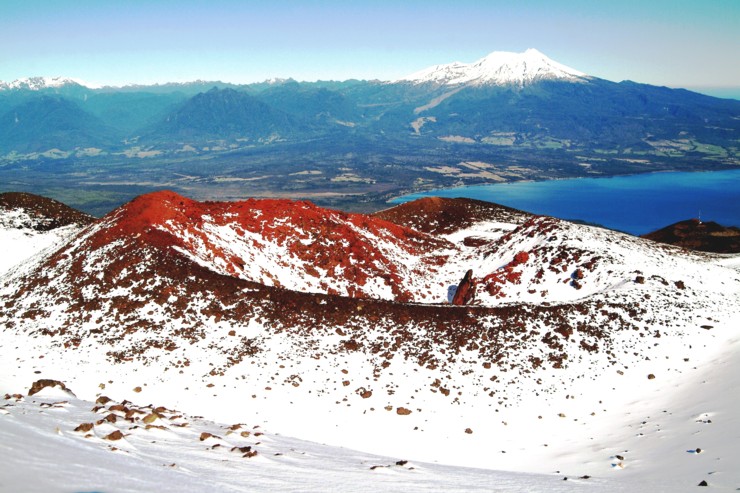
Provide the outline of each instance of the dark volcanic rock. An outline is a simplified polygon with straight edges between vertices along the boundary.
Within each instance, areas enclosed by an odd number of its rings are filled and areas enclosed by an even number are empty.
[[[82,423],[73,430],[76,432],[81,432],[85,433],[93,429],[94,427],[94,423]]]
[[[112,441],[115,441],[123,439],[124,437],[123,433],[119,430],[115,430],[109,434],[104,437],[104,439]]]
[[[709,252],[722,253],[740,253],[740,228],[734,227],[724,227],[715,222],[703,222],[697,219],[692,219],[673,224],[662,229],[643,235],[642,237],[663,243],[679,246],[690,249]]]
[[[476,286],[473,276],[473,270],[468,270],[458,286],[452,301],[452,305],[466,305],[474,298]]]
[[[40,379],[32,384],[32,386],[28,393],[29,396],[33,395],[39,392],[43,389],[47,387],[59,387],[63,390],[72,393],[66,386],[65,384],[59,381],[50,379]]]

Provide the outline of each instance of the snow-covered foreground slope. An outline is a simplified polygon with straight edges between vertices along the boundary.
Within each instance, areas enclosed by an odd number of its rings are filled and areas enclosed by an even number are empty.
[[[161,408],[109,401],[103,405],[65,395],[54,389],[30,397],[18,395],[0,402],[0,450],[4,459],[0,462],[0,490],[5,491],[42,492],[59,491],[170,492],[307,491],[428,491],[436,488],[451,492],[498,491],[580,491],[605,482],[573,478],[564,483],[562,475],[538,475],[453,467],[379,456],[299,440],[263,431],[259,425],[248,423],[220,424]]]
[[[94,402],[101,386],[112,399],[151,402],[222,423],[257,423],[267,432],[419,462],[546,474],[520,490],[552,491],[551,478],[590,476],[583,487],[630,491],[680,491],[694,488],[700,481],[730,489],[740,487],[738,396],[740,278],[738,257],[692,253],[621,234],[468,201],[423,201],[380,213],[379,218],[412,227],[390,237],[394,254],[382,256],[367,243],[362,249],[368,273],[384,270],[382,258],[404,264],[404,250],[413,261],[446,258],[418,276],[425,282],[398,280],[415,297],[419,288],[437,303],[424,304],[331,295],[329,291],[301,292],[258,283],[224,267],[219,257],[239,266],[238,255],[252,255],[249,243],[213,232],[220,219],[204,210],[198,219],[181,214],[179,200],[168,195],[169,206],[152,214],[123,209],[87,228],[58,251],[22,265],[1,279],[0,347],[7,356],[0,378],[0,391],[15,393],[42,377],[63,380],[83,398]],[[465,306],[447,306],[449,291],[470,268],[477,283],[477,299]],[[314,226],[337,216],[308,208],[317,221],[303,221],[300,236],[311,253],[313,244],[332,235],[314,235]],[[284,238],[290,239],[301,215],[272,213],[281,225]],[[367,237],[362,218],[349,218],[358,239]],[[287,262],[283,276],[302,272],[302,264]],[[249,223],[244,217],[234,217],[235,235]],[[384,224],[367,219],[365,228]],[[295,281],[278,277],[279,286]],[[257,215],[245,206],[240,214]],[[347,225],[345,217],[331,228]]]
[[[680,388],[661,393],[655,402],[638,399],[611,415],[607,434],[584,441],[575,436],[565,452],[553,442],[571,461],[600,466],[594,476],[567,469],[541,474],[516,473],[449,466],[410,460],[403,455],[384,457],[299,440],[269,432],[254,421],[219,424],[153,405],[139,406],[126,401],[123,408],[114,407],[120,402],[82,401],[53,389],[26,397],[26,387],[17,389],[25,395],[6,396],[0,403],[0,491],[48,492],[62,488],[66,491],[368,491],[587,491],[690,491],[702,481],[719,490],[735,490],[740,481],[737,470],[739,416],[737,399],[740,394],[740,363],[738,341],[734,341],[712,364],[712,368],[685,380]],[[125,436],[120,440],[105,439],[118,430]],[[81,424],[95,424],[89,431],[75,431]],[[142,398],[132,390],[127,393],[135,402]],[[378,431],[393,444],[391,432]],[[544,432],[541,439],[551,441],[552,436]],[[124,420],[127,412],[131,413],[132,421]],[[109,393],[98,389],[97,397]],[[531,461],[544,459],[533,454]],[[513,444],[501,441],[502,448]],[[243,418],[252,415],[245,410]],[[5,378],[1,386],[8,388]]]

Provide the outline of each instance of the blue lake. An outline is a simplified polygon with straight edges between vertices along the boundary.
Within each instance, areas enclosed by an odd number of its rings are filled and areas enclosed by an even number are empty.
[[[391,203],[401,203],[428,196],[472,198],[496,203],[538,214],[573,220],[580,220],[635,234],[643,234],[682,220],[696,218],[706,221],[715,221],[726,226],[740,226],[740,170],[736,170],[704,172],[666,172],[604,178],[586,178],[533,182],[520,182],[473,186],[436,190],[409,195],[395,199]]]

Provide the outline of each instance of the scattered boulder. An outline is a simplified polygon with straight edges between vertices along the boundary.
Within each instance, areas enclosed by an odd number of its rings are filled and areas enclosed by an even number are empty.
[[[249,446],[237,447],[235,446],[230,449],[231,453],[232,452],[236,451],[240,453],[245,454],[251,451],[253,447]]]
[[[116,430],[104,437],[106,440],[115,441],[125,438],[123,434],[120,430]]]
[[[466,428],[465,431],[466,434],[472,434],[473,432],[471,428]]]
[[[370,398],[372,395],[372,391],[370,390],[365,389],[364,387],[360,387],[356,392],[364,399]]]
[[[644,284],[645,282],[645,277],[641,275],[638,276],[637,275],[634,282],[638,284]]]
[[[656,378],[654,374],[650,373],[652,374],[648,374],[647,378],[650,380],[652,380]]]
[[[702,480],[698,485],[698,486],[707,487],[708,485],[707,481],[706,480]]]
[[[36,394],[45,388],[50,387],[58,387],[62,390],[74,396],[71,390],[69,390],[63,382],[55,380],[49,379],[40,379],[33,383],[28,393],[28,397]]]
[[[81,432],[85,433],[93,429],[94,425],[93,423],[82,423],[73,430],[76,432]]]
[[[412,411],[404,407],[399,407],[396,409],[396,413],[399,415],[408,415],[412,413]]]

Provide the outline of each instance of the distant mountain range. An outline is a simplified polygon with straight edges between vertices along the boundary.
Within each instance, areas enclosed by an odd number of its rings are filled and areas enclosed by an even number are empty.
[[[495,52],[475,62],[437,65],[394,81],[301,82],[280,80],[244,85],[200,81],[147,86],[89,88],[72,78],[33,78],[0,84],[0,162],[11,163],[61,161],[98,170],[101,164],[120,181],[131,182],[129,175],[119,177],[121,166],[165,160],[182,164],[178,177],[204,174],[194,160],[207,159],[212,163],[205,177],[224,172],[227,179],[259,180],[262,192],[286,194],[299,190],[325,194],[395,194],[412,190],[497,181],[603,175],[674,169],[713,169],[740,166],[738,139],[740,132],[740,101],[716,98],[688,91],[624,81],[617,83],[593,77],[558,63],[534,49],[521,53]],[[172,187],[173,176],[157,166],[152,181]]]
[[[455,63],[431,67],[393,82],[359,81],[329,84],[288,81],[240,86],[203,82],[118,88],[90,88],[73,79],[37,77],[0,84],[0,150],[7,152],[45,151],[53,148],[68,150],[85,147],[122,148],[126,139],[138,137],[140,142],[165,148],[185,143],[202,145],[213,140],[255,142],[270,140],[308,140],[321,135],[338,133],[394,136],[405,139],[422,137],[501,146],[527,144],[566,147],[600,146],[607,151],[649,152],[662,147],[717,145],[726,148],[736,147],[736,134],[740,129],[740,102],[713,98],[682,90],[674,90],[629,82],[615,83],[592,77],[553,61],[532,48],[521,54],[495,52],[471,64]]]

